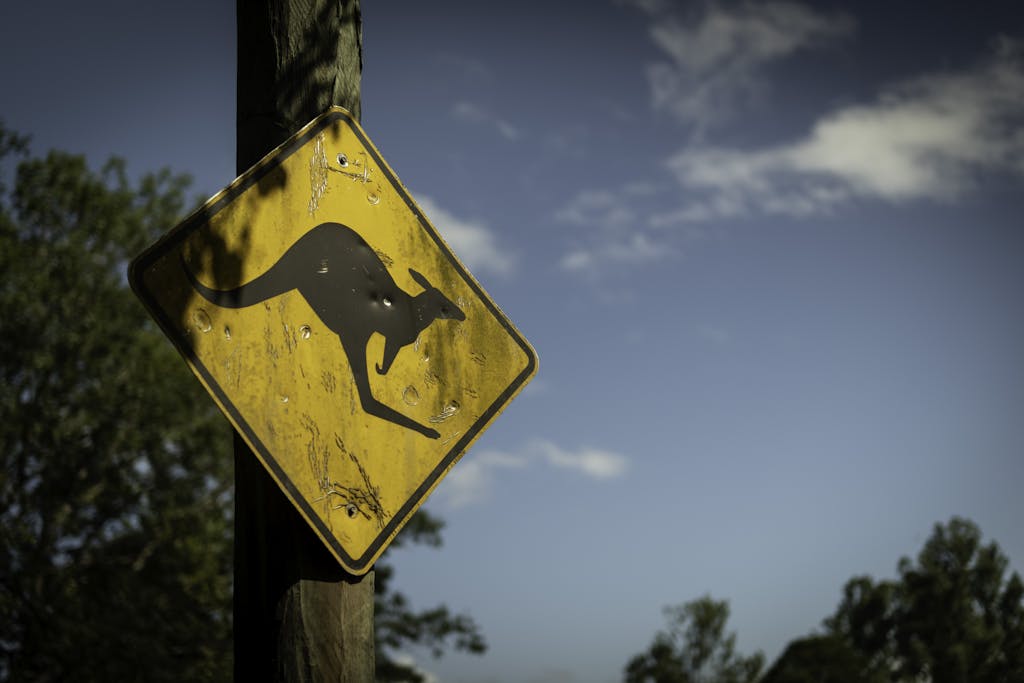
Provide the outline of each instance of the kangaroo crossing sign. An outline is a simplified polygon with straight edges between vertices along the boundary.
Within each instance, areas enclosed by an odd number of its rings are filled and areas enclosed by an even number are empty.
[[[137,258],[128,270],[131,286],[214,399],[281,488],[345,568],[351,573],[364,574],[455,462],[537,371],[535,352],[445,244],[349,113],[336,107],[315,119]]]

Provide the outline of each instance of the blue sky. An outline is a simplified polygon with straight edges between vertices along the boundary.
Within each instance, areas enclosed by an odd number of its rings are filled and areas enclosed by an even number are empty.
[[[540,355],[540,374],[439,487],[427,505],[448,521],[443,550],[404,550],[395,556],[400,584],[421,607],[444,602],[477,618],[492,647],[485,657],[411,655],[440,682],[610,683],[662,625],[661,607],[710,594],[730,600],[740,648],[773,656],[835,609],[843,582],[858,573],[892,577],[899,556],[917,552],[935,522],[968,515],[1024,570],[1024,456],[1024,267],[1024,14],[1007,1],[965,11],[953,3],[674,3],[663,0],[488,3],[376,1],[364,7],[363,127],[436,225]],[[0,114],[8,126],[32,135],[36,152],[55,147],[85,153],[94,164],[116,153],[137,173],[165,166],[194,175],[196,192],[208,197],[234,178],[234,32],[232,3],[7,3],[0,12]]]

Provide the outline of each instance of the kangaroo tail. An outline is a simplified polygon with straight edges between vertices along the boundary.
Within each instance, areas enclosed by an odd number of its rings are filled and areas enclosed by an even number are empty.
[[[197,291],[206,299],[215,305],[225,308],[243,308],[259,303],[294,289],[294,285],[284,281],[282,269],[278,269],[276,264],[267,271],[251,281],[232,289],[224,290],[210,288],[199,281],[188,267],[182,254],[180,258],[181,266],[192,286]]]

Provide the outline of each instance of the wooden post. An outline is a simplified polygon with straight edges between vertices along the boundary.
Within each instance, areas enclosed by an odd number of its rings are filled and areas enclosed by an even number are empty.
[[[357,578],[345,572],[282,493],[241,438],[235,437],[234,681],[270,681],[286,683],[370,683],[374,680],[373,573]],[[237,172],[241,173],[331,104],[343,106],[358,119],[360,114],[361,26],[359,0],[237,0],[238,73],[237,94]]]

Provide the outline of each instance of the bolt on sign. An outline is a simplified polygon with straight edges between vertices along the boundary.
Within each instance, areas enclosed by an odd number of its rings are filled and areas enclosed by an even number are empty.
[[[364,574],[451,467],[537,371],[537,358],[531,347],[451,251],[348,111],[335,107],[312,121],[143,253],[130,266],[129,283],[205,387],[284,492],[340,562],[350,573]]]

